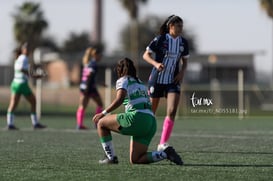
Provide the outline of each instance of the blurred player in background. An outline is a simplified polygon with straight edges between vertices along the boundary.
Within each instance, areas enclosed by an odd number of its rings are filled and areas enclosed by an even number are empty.
[[[111,131],[113,131],[123,135],[131,135],[130,148],[130,162],[133,164],[144,164],[151,163],[167,159],[178,165],[182,165],[183,163],[180,157],[171,146],[167,146],[161,151],[156,151],[148,152],[148,147],[156,131],[156,120],[151,109],[151,105],[146,86],[136,77],[136,69],[132,60],[126,58],[119,61],[116,68],[118,79],[116,83],[116,97],[113,101],[102,113],[96,114],[93,118],[94,123],[97,125],[97,129],[103,149],[105,152],[106,157],[104,160],[100,160],[99,163],[104,164],[117,164],[118,160],[113,147]],[[116,109],[123,104],[125,105],[125,113],[123,113],[108,115],[107,114]]]
[[[28,49],[28,44],[26,43],[22,45],[21,49],[16,50],[15,54],[16,58],[14,66],[14,76],[13,80],[11,84],[11,96],[9,106],[7,112],[7,125],[8,130],[15,130],[19,129],[15,127],[14,122],[14,112],[19,102],[21,95],[23,95],[30,104],[31,106],[31,118],[32,124],[34,129],[42,129],[47,127],[41,124],[40,124],[37,118],[36,109],[36,99],[33,93],[28,84],[29,75],[30,76],[34,78],[40,78],[43,76],[41,75],[33,75],[35,74],[30,75],[28,57],[29,52]]]
[[[144,54],[143,55],[143,59],[150,64],[153,65],[153,68],[148,81],[149,87],[149,94],[151,98],[153,112],[155,113],[156,111],[161,97],[167,97],[167,105],[166,116],[164,120],[162,132],[160,142],[158,146],[158,150],[162,149],[169,139],[173,128],[176,114],[178,106],[180,99],[180,85],[183,79],[185,71],[187,66],[187,62],[189,55],[188,43],[186,39],[182,37],[183,24],[183,20],[178,16],[172,15],[166,19],[164,23],[161,25],[159,33],[160,35],[154,38],[148,46]],[[156,57],[152,58],[153,53]]]
[[[77,129],[83,130],[88,128],[83,124],[84,120],[85,110],[89,102],[90,98],[92,98],[95,102],[97,106],[95,114],[96,113],[100,113],[102,110],[103,105],[101,97],[96,87],[96,83],[95,80],[97,72],[97,64],[101,59],[102,53],[101,49],[92,47],[88,47],[86,50],[82,60],[83,67],[82,72],[82,74],[80,86],[80,100],[76,115],[77,123]]]

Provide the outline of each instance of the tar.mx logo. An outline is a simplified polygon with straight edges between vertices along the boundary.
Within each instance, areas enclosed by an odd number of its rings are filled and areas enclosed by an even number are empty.
[[[213,104],[212,99],[206,98],[200,97],[202,98],[195,97],[195,93],[194,91],[191,98],[191,102],[193,107],[200,106],[209,106]]]

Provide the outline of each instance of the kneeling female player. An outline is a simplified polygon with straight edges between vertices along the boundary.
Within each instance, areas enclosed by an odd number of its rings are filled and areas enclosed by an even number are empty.
[[[127,135],[131,136],[130,147],[130,162],[133,164],[144,164],[151,163],[167,159],[178,165],[184,165],[180,157],[171,146],[167,146],[163,150],[148,152],[148,147],[156,131],[156,119],[151,109],[151,105],[146,86],[136,77],[136,69],[132,60],[125,58],[118,62],[116,68],[118,79],[116,83],[116,97],[113,101],[102,113],[96,114],[93,118],[94,123],[97,125],[97,131],[106,156],[106,158],[98,162],[101,163],[112,164],[119,163],[113,147],[111,131],[113,131],[123,135]],[[123,103],[125,106],[125,112],[123,113],[109,115],[107,114],[118,108]]]

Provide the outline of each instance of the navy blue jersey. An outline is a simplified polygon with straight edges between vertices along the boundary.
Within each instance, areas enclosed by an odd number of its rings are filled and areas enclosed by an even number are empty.
[[[97,62],[95,60],[91,60],[88,64],[83,67],[82,74],[81,82],[80,87],[81,90],[84,90],[88,88],[91,89],[89,88],[95,87],[95,79],[97,71]]]
[[[165,65],[163,71],[159,72],[157,71],[155,67],[154,66],[150,77],[150,81],[154,81],[155,83],[162,84],[168,84],[173,83],[173,80],[179,71],[179,66],[181,58],[188,58],[189,56],[189,52],[188,43],[186,39],[181,36],[174,38],[171,35],[168,34],[164,35],[160,35],[154,38],[151,42],[147,48],[148,51],[155,54],[155,60]]]

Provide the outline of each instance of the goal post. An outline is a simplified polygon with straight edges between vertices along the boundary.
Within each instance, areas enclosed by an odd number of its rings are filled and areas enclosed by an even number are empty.
[[[111,83],[112,79],[112,73],[111,68],[107,67],[105,70],[105,84],[107,85],[105,89],[105,105],[103,106],[107,106],[110,105],[111,101],[111,94],[112,90],[111,92],[112,82]]]
[[[243,112],[244,108],[244,74],[243,70],[239,69],[241,70],[238,70],[238,117],[239,119],[243,119],[244,115],[244,110]]]
[[[42,100],[42,79],[40,78],[38,79],[36,79],[36,112],[38,120],[42,119],[41,118],[41,108],[42,102],[41,104]],[[34,63],[39,65],[42,64],[42,53],[40,48],[36,48],[34,51],[33,55]]]

